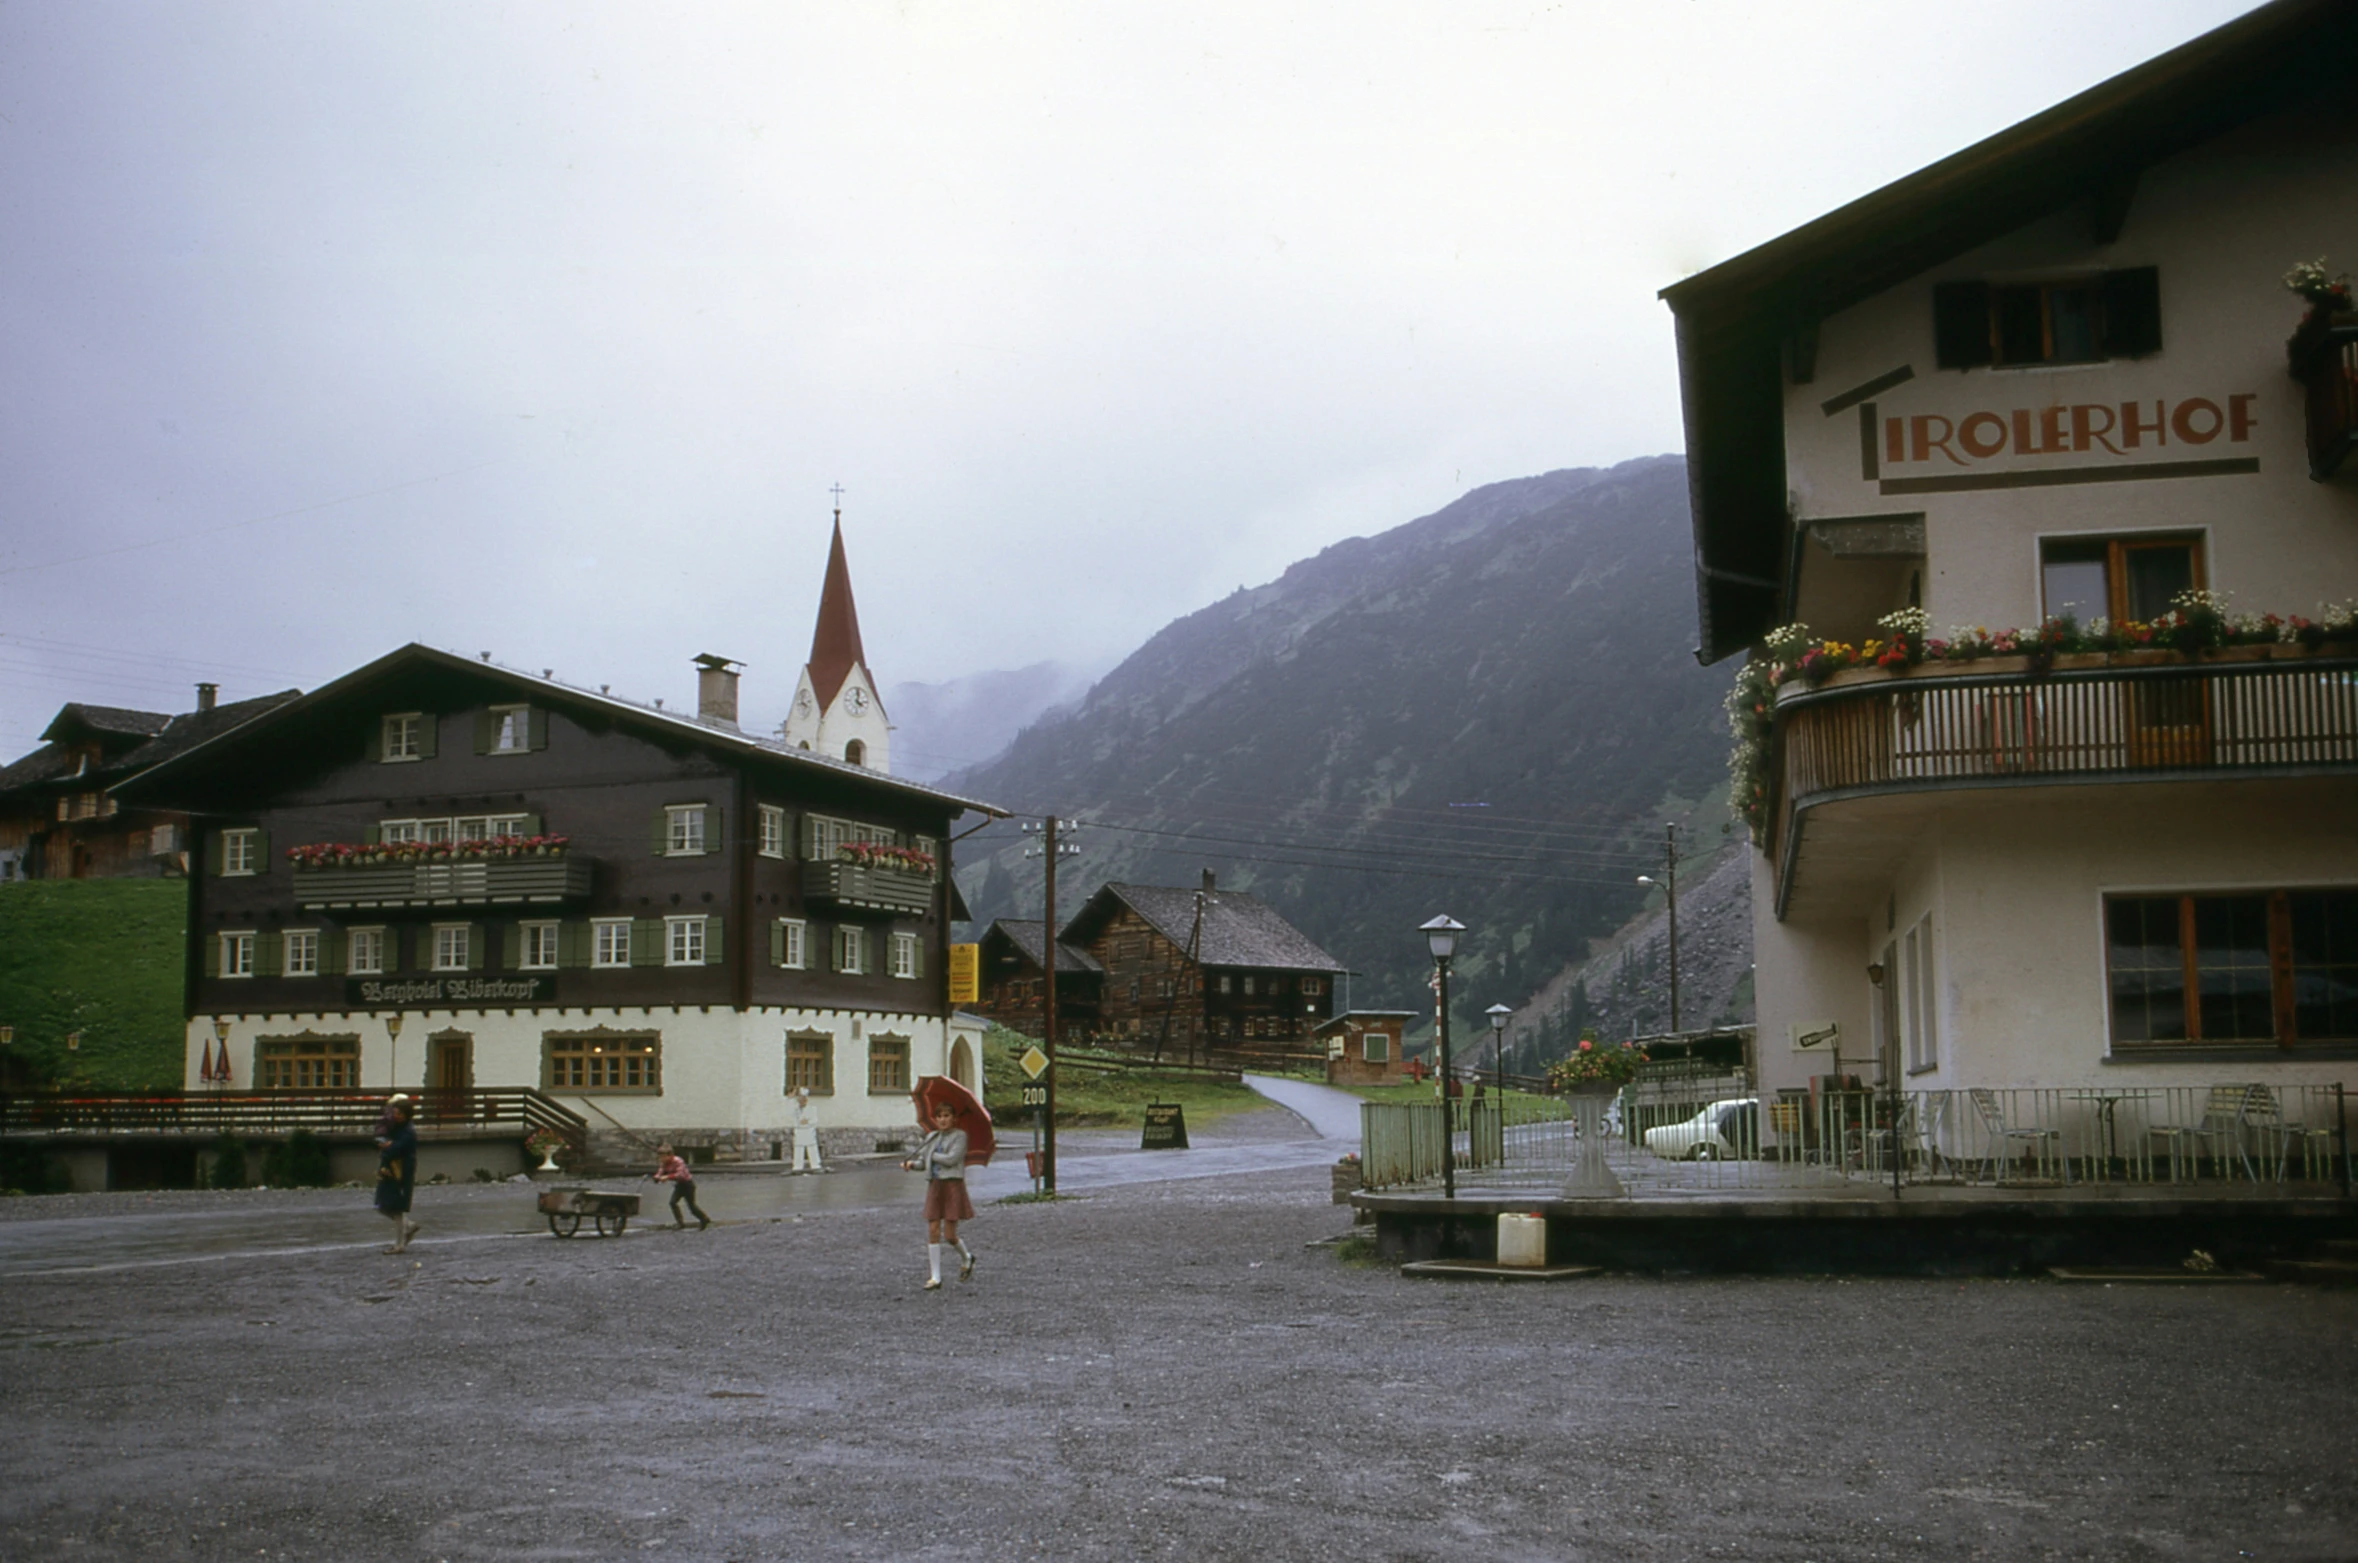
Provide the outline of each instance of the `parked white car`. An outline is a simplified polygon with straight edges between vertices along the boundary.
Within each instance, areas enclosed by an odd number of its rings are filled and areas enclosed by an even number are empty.
[[[1689,1119],[1644,1131],[1643,1141],[1648,1151],[1665,1158],[1707,1160],[1757,1156],[1759,1142],[1757,1097],[1718,1100],[1703,1107]]]

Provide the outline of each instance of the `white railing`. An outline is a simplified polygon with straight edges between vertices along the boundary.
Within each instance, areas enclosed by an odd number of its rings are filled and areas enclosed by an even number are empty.
[[[2017,1188],[2144,1186],[2159,1192],[2195,1184],[2237,1183],[2351,1193],[2350,1117],[2342,1086],[2231,1083],[2164,1087],[2014,1088],[1780,1093],[1764,1105],[1754,1095],[1724,1095],[1730,1081],[1697,1081],[1691,1096],[1658,1087],[1626,1089],[1604,1116],[1605,1159],[1631,1195],[1642,1197],[1744,1189],[1801,1191],[1870,1185],[1980,1185]],[[1513,1092],[1452,1104],[1456,1182],[1461,1193],[1544,1190],[1569,1175],[1580,1145],[1567,1103]],[[1434,1102],[1363,1104],[1362,1160],[1368,1189],[1409,1188],[1439,1182],[1442,1170],[1442,1106]]]

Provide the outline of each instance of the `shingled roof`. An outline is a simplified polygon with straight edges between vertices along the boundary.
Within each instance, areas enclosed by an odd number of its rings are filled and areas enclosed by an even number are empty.
[[[1044,967],[1045,922],[1037,919],[997,919],[985,933],[986,940],[992,931],[1000,933],[1036,967]],[[1102,964],[1086,950],[1061,941],[1058,946],[1057,968],[1059,972],[1102,973]]]
[[[1203,890],[1110,883],[1100,889],[1066,927],[1062,936],[1065,942],[1086,943],[1125,905],[1184,951],[1193,946],[1200,967],[1241,967],[1340,973],[1346,968],[1269,906],[1249,893],[1215,888]],[[1203,913],[1200,933],[1195,926],[1199,894]]]
[[[301,691],[291,690],[178,715],[74,703],[63,706],[44,732],[45,746],[0,770],[0,795],[62,780],[103,781],[109,785],[135,775],[297,698]],[[95,764],[84,764],[74,741],[92,735],[129,741],[107,746],[114,750]]]

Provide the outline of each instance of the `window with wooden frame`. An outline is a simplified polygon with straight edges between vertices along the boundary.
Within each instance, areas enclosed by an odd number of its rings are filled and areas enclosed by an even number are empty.
[[[857,926],[843,925],[836,929],[834,940],[835,971],[843,974],[858,975],[867,972],[865,931]]]
[[[388,713],[381,718],[377,759],[384,762],[402,762],[422,760],[433,756],[433,732],[431,719],[423,712]]]
[[[782,858],[785,854],[786,824],[786,810],[780,806],[764,804],[757,806],[758,834],[758,852],[762,857]]]
[[[2115,1046],[2255,1046],[2358,1042],[2358,888],[2108,897],[2105,904],[2111,1039]]]
[[[247,978],[256,975],[256,948],[258,935],[251,931],[223,932],[218,937],[218,975],[228,978]]]
[[[283,946],[281,970],[283,975],[295,978],[320,975],[320,934],[318,930],[289,930],[282,934]]]
[[[387,959],[389,948],[386,929],[379,927],[348,928],[345,932],[348,971],[354,975],[382,975],[389,969]]]
[[[561,925],[558,921],[534,921],[518,924],[516,967],[521,970],[555,970],[560,965]]]
[[[785,1091],[790,1095],[806,1088],[818,1097],[832,1095],[834,1039],[826,1033],[791,1033],[786,1040]]]
[[[783,969],[798,970],[806,969],[808,963],[807,942],[807,924],[801,919],[780,918],[774,921],[772,927],[772,963]]]
[[[253,1077],[258,1090],[350,1090],[358,1085],[359,1037],[306,1035],[292,1038],[258,1038],[255,1044]]]
[[[475,753],[487,755],[525,754],[546,748],[546,714],[524,703],[491,706],[477,713],[475,719]]]
[[[253,828],[234,828],[221,831],[220,873],[224,876],[251,876],[260,872],[260,831]]]
[[[2171,610],[2172,601],[2184,592],[2204,588],[2207,578],[2200,534],[2160,534],[2148,536],[2047,538],[2040,543],[2040,559],[2044,617],[2071,617],[2084,626],[2101,617],[2113,623],[2151,623]]]
[[[890,953],[890,974],[897,979],[915,979],[921,976],[921,944],[918,936],[912,933],[896,933],[891,934]]]
[[[1933,296],[1936,360],[1940,368],[2011,367],[2098,362],[2153,354],[2162,345],[2157,268],[2145,267],[2011,282],[1959,281],[1936,284]]]
[[[910,1040],[905,1037],[880,1034],[869,1038],[869,1094],[874,1095],[897,1095],[910,1090]]]
[[[656,1034],[602,1032],[573,1034],[551,1033],[544,1036],[544,1090],[580,1093],[629,1094],[660,1094],[660,1037]]]
[[[1391,1058],[1391,1039],[1388,1033],[1383,1031],[1368,1031],[1361,1034],[1362,1058],[1365,1063],[1388,1063]]]

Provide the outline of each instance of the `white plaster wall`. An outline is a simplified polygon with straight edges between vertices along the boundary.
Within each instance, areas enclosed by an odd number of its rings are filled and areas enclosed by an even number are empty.
[[[360,1038],[360,1085],[366,1090],[419,1089],[425,1080],[428,1037],[443,1031],[466,1031],[474,1041],[474,1084],[482,1089],[540,1086],[545,1033],[611,1029],[659,1034],[662,1048],[660,1095],[550,1093],[602,1130],[615,1124],[645,1132],[714,1128],[783,1133],[785,1118],[785,1048],[788,1032],[826,1032],[835,1042],[835,1092],[819,1101],[820,1121],[827,1127],[900,1128],[914,1121],[907,1091],[869,1094],[869,1041],[879,1033],[909,1038],[912,1076],[947,1072],[949,1028],[943,1017],[779,1008],[710,1011],[658,1007],[549,1011],[406,1011],[397,1043],[378,1014],[332,1012],[232,1017],[228,1046],[234,1073],[229,1089],[251,1089],[254,1042],[262,1036],[357,1034]],[[200,1090],[201,1048],[212,1044],[214,1015],[199,1015],[189,1021],[184,1044],[187,1088]]]
[[[1901,934],[1928,910],[1932,914],[1940,1067],[1905,1081],[1910,1088],[1969,1086],[2187,1086],[2225,1080],[2358,1084],[2358,1062],[2251,1054],[2226,1061],[2111,1058],[2102,904],[2106,894],[2261,890],[2358,884],[2358,811],[2348,782],[2319,780],[2053,789],[1951,795],[1920,854],[1856,915],[1803,926],[1756,914],[1762,1087],[1795,1086],[1828,1067],[1790,1049],[1788,1023],[1837,1017],[1843,1023],[1845,1068],[1872,1032],[1865,964],[1881,957],[1892,896]],[[1760,883],[1755,905],[1768,905],[1768,886]]]
[[[1995,629],[2036,624],[2041,616],[2037,539],[2052,534],[2204,530],[2210,587],[2230,594],[2238,611],[2314,614],[2321,603],[2358,597],[2358,484],[2308,479],[2300,386],[2286,374],[2283,344],[2305,307],[2279,283],[2291,263],[2324,255],[2358,269],[2358,98],[2294,110],[2147,170],[2120,236],[2110,247],[2092,244],[2086,212],[2070,209],[1960,257],[1822,322],[1815,382],[1786,389],[1789,483],[1802,518],[1924,511],[1929,554],[1924,603],[1935,634],[1971,624]],[[1974,464],[1976,472],[2257,456],[2258,474],[1918,495],[1888,495],[1862,476],[1857,410],[1826,417],[1820,403],[1906,363],[1916,377],[1875,397],[1880,417],[1938,414],[1956,424],[1975,411],[2205,398],[2223,407],[2244,393],[2255,421],[2246,442],[2144,444],[2135,452],[1992,457]],[[2092,365],[1943,372],[1935,367],[1931,286],[1935,280],[2030,278],[2146,265],[2159,266],[2164,346],[2150,357]],[[1880,478],[1962,472],[1935,455],[1931,463],[1880,463]]]

